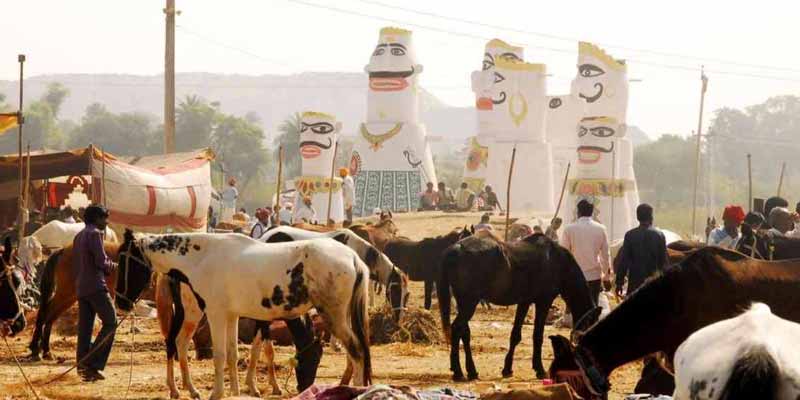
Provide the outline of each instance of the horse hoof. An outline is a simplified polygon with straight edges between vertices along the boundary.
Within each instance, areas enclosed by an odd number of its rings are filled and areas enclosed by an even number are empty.
[[[190,395],[192,399],[199,400],[201,399],[201,397],[200,393],[195,391],[196,392],[192,392]]]
[[[547,378],[547,373],[543,371],[536,371],[536,378],[539,379],[543,379]]]
[[[169,398],[170,397],[172,399],[179,399],[180,397],[180,393],[176,391],[177,392],[170,392]]]
[[[49,361],[53,360],[53,357],[51,353],[49,352],[45,352],[44,354],[43,352],[42,358]]]
[[[505,368],[502,372],[502,377],[505,378],[509,378],[513,376],[513,371],[511,370],[507,370]]]
[[[275,387],[277,388],[273,388],[272,393],[272,395],[278,396],[276,395],[282,395],[282,391],[279,388]]]
[[[467,380],[469,381],[473,381],[478,380],[478,374],[476,373],[472,374],[468,374]]]
[[[27,358],[26,356],[26,361],[33,362],[37,362],[41,361],[41,359],[38,353],[31,353]]]
[[[455,374],[452,376],[452,380],[455,382],[465,382],[466,380],[463,374]]]

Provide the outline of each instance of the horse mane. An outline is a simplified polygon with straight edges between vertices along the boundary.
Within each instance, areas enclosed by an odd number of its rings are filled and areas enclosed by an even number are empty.
[[[475,232],[474,236],[480,238],[487,238],[493,240],[499,244],[505,244],[504,239],[500,237],[497,233],[491,230],[486,229],[482,229]],[[457,234],[461,232],[455,231]]]

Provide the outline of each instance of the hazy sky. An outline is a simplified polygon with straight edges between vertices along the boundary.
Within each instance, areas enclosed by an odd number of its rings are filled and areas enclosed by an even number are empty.
[[[552,77],[548,81],[550,94],[565,93],[575,72],[577,39],[600,43],[615,57],[629,59],[629,78],[642,80],[631,84],[628,123],[638,125],[652,135],[668,132],[686,134],[696,128],[699,86],[699,66],[705,63],[710,79],[706,110],[727,106],[740,107],[764,101],[768,96],[800,93],[800,55],[796,40],[800,36],[799,1],[723,1],[719,0],[627,1],[548,1],[296,0],[176,0],[183,15],[178,16],[176,69],[180,72],[207,72],[251,74],[289,74],[307,71],[362,71],[376,43],[379,28],[390,24],[413,29],[419,61],[426,67],[421,77],[422,85],[451,105],[466,106],[474,103],[469,81],[470,72],[480,67],[485,40],[496,37],[524,46],[527,61],[547,64]],[[111,73],[156,74],[163,72],[164,1],[140,0],[96,0],[64,1],[25,0],[7,2],[4,13],[3,30],[3,43],[0,47],[0,79],[17,79],[16,54],[27,53],[26,76],[53,73]],[[482,26],[381,6],[381,4],[464,20],[480,21]],[[710,60],[654,55],[643,50],[706,58]],[[534,32],[567,39],[563,40],[523,32]],[[491,26],[508,27],[508,32]]]

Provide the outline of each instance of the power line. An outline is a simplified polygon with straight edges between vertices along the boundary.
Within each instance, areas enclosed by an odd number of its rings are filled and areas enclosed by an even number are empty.
[[[355,0],[363,3],[396,10],[450,21],[479,26],[491,29],[504,31],[562,41],[576,42],[582,40],[578,38],[532,31],[485,23],[478,21],[447,16],[427,11],[413,9],[373,0]],[[752,64],[735,61],[706,57],[667,52],[655,50],[637,48],[620,45],[605,43],[598,43],[601,47],[614,48],[637,53],[657,55],[666,57],[686,59],[697,61],[703,61],[749,68],[754,68],[788,72],[793,72],[800,73],[800,69],[756,64]]]

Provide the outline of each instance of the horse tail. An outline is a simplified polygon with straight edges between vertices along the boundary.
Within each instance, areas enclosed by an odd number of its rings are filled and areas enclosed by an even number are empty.
[[[763,345],[759,345],[750,349],[735,362],[727,382],[721,393],[720,400],[761,399],[775,399],[777,395],[780,375],[779,367],[774,359]]]
[[[451,326],[450,322],[451,302],[451,291],[449,270],[457,265],[459,259],[461,246],[458,243],[445,250],[443,255],[437,284],[436,285],[442,327],[445,340],[449,345],[451,338]]]
[[[56,282],[55,273],[59,260],[63,254],[63,249],[59,249],[50,256],[46,262],[40,286],[40,305],[36,321],[37,327],[41,326],[45,324],[50,305],[55,288]]]
[[[182,328],[184,320],[184,309],[182,303],[180,291],[180,286],[181,282],[171,277],[167,276],[166,278],[168,283],[169,291],[172,298],[172,303],[166,303],[165,309],[169,308],[171,309],[174,304],[174,314],[172,316],[168,334],[165,339],[168,359],[174,358],[177,359],[177,350],[176,339]]]
[[[369,331],[369,320],[367,308],[367,282],[365,278],[366,273],[359,267],[360,260],[356,256],[354,259],[354,265],[356,272],[356,277],[353,288],[350,305],[350,311],[351,325],[355,335],[363,351],[364,373],[364,385],[370,385],[372,380],[371,372],[371,358],[369,346],[369,339],[367,335]]]

